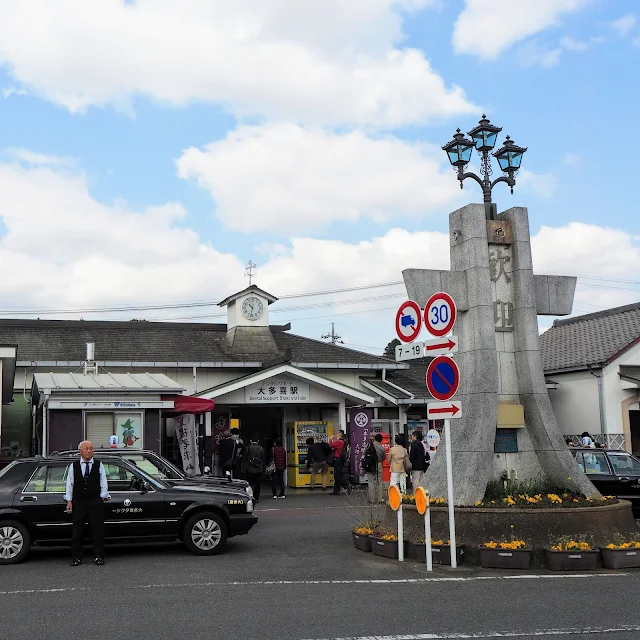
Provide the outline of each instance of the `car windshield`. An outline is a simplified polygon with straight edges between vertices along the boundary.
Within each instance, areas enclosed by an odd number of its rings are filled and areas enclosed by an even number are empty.
[[[162,480],[175,479],[182,479],[183,476],[167,461],[163,461],[152,456],[146,457],[141,454],[127,453],[120,456],[129,462],[151,477]]]
[[[640,476],[640,460],[637,459],[628,454],[622,453],[610,453],[609,456],[612,466],[616,475],[621,476],[626,476],[631,475],[636,476]]]

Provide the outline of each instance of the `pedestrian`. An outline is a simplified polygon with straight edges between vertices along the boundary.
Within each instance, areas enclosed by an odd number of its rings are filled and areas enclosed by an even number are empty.
[[[390,485],[400,486],[401,492],[406,494],[406,481],[407,473],[410,469],[410,462],[408,453],[404,445],[405,440],[403,435],[399,434],[395,436],[395,446],[391,447],[389,451],[390,479]]]
[[[275,471],[271,475],[271,481],[273,498],[285,499],[285,481],[284,477],[287,465],[287,454],[282,445],[282,441],[280,438],[276,438],[271,453],[271,461],[275,467]]]
[[[244,460],[246,472],[246,478],[252,489],[255,503],[259,502],[262,478],[265,467],[265,457],[264,450],[257,440],[251,439],[249,445],[245,449]]]
[[[572,448],[575,446],[572,438],[568,436],[566,437],[565,438],[565,442],[568,447]]]
[[[244,471],[245,467],[244,462],[246,450],[246,446],[240,437],[238,428],[232,428],[230,431],[231,434],[230,439],[235,443],[234,454],[232,460],[232,478],[244,479]]]
[[[429,465],[430,457],[427,447],[423,442],[423,433],[417,429],[411,436],[412,440],[409,453],[409,458],[411,465],[411,481],[414,492],[418,486],[423,486],[424,476]]]
[[[307,470],[311,470],[311,476],[309,490],[313,491],[315,487],[316,474],[320,471],[322,478],[322,491],[326,491],[327,485],[327,478],[329,466],[327,460],[331,450],[329,446],[326,442],[315,442],[313,436],[306,439],[307,449],[307,459],[306,464]]]
[[[386,451],[382,443],[382,434],[376,434],[371,436],[370,442],[363,457],[362,467],[366,474],[368,486],[368,501],[375,504],[379,503],[383,500],[382,469],[382,463],[386,457]]]
[[[332,495],[339,495],[343,486],[346,489],[348,494],[351,494],[351,486],[349,482],[348,471],[348,464],[349,458],[348,445],[344,439],[344,431],[339,430],[337,434],[331,437],[329,441],[329,446],[332,450],[334,454],[333,469],[334,467],[334,487]]]
[[[582,447],[587,448],[592,448],[590,449],[596,448],[595,445],[594,440],[590,435],[590,434],[586,431],[582,433],[581,438],[581,443]]]
[[[77,566],[81,564],[83,545],[85,520],[89,521],[94,554],[94,561],[96,565],[104,565],[104,509],[103,502],[110,498],[105,470],[100,461],[94,459],[94,445],[89,441],[84,441],[79,444],[80,459],[73,462],[69,467],[67,475],[66,491],[64,497],[67,502],[67,512],[72,514],[72,555],[71,566]]]
[[[223,438],[220,444],[220,466],[223,475],[229,475],[234,478],[242,478],[242,467],[245,445],[239,437],[239,430],[235,428],[230,431],[228,430],[223,433]]]

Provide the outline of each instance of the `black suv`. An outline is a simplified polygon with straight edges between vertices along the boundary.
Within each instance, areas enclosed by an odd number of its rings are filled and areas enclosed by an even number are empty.
[[[640,460],[627,452],[618,450],[606,449],[572,448],[572,453],[581,468],[597,489],[604,495],[610,495],[620,499],[628,500],[632,503],[633,511],[637,518],[640,513]]]
[[[253,501],[242,488],[227,484],[172,483],[152,476],[120,457],[95,454],[105,467],[111,499],[104,502],[105,536],[106,543],[166,541],[180,539],[191,552],[200,555],[212,555],[224,549],[228,537],[246,534],[258,520],[253,513]],[[31,458],[16,460],[0,471],[0,564],[12,564],[24,561],[32,545],[70,546],[72,524],[71,515],[67,513],[64,497],[69,466],[77,457],[56,456],[48,458]]]
[[[150,450],[133,449],[129,448],[109,449],[95,449],[95,456],[107,455],[121,457],[151,476],[172,484],[200,484],[230,487],[246,491],[253,500],[253,492],[248,482],[244,480],[206,475],[189,476],[165,458]],[[70,451],[55,452],[51,456],[74,456],[79,457],[79,451]]]

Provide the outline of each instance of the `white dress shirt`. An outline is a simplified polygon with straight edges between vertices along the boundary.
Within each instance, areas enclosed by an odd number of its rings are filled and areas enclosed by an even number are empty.
[[[108,484],[104,467],[101,463],[99,468],[100,488],[100,497],[104,500],[111,498],[108,491]],[[69,468],[66,487],[66,492],[63,498],[67,501],[71,501],[73,496],[74,476],[74,466],[72,463]],[[95,464],[99,464],[99,460],[95,462],[93,458],[86,462],[81,458],[80,463],[83,477],[86,471],[86,465],[90,465],[90,472],[91,470],[91,465]]]

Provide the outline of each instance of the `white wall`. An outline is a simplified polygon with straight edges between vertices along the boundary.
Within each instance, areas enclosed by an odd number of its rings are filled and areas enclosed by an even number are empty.
[[[548,377],[560,384],[559,389],[550,389],[548,393],[554,413],[562,434],[567,435],[573,435],[588,431],[594,435],[601,433],[597,379],[588,372],[574,372],[563,374],[555,374]]]
[[[619,375],[620,369],[620,365],[631,365],[640,366],[640,344],[638,344],[625,353],[604,369],[604,376],[603,380],[605,412],[607,433],[614,433],[619,434],[623,433],[622,410],[621,403],[625,400],[636,395],[638,390],[637,387],[633,388],[627,388],[632,386],[621,380]]]

